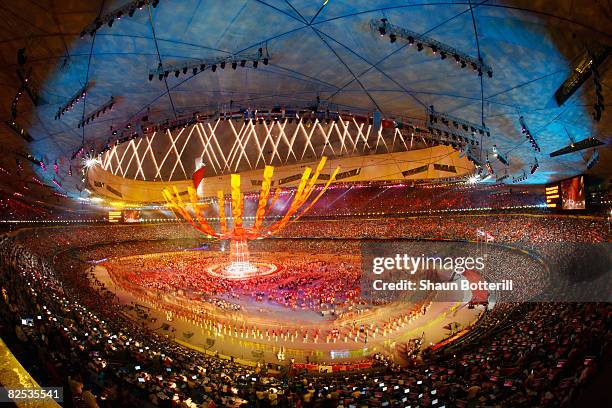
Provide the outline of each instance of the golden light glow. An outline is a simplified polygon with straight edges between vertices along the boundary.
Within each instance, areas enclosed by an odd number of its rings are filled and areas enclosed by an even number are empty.
[[[314,172],[310,167],[306,167],[288,210],[281,219],[264,228],[263,221],[273,207],[280,195],[281,189],[277,188],[269,206],[267,205],[272,183],[274,168],[270,166],[265,166],[257,208],[254,217],[253,227],[247,227],[243,226],[244,196],[241,190],[240,174],[231,174],[231,197],[233,226],[231,232],[228,228],[225,210],[225,199],[223,191],[217,191],[217,200],[219,215],[220,231],[216,232],[207,222],[198,202],[198,197],[195,189],[188,187],[191,210],[195,216],[191,215],[178,190],[175,186],[163,189],[162,193],[167,202],[167,206],[172,209],[176,217],[180,216],[201,232],[214,237],[224,239],[231,238],[252,239],[276,233],[290,222],[294,221],[305,214],[319,199],[335,179],[340,167],[337,167],[314,199],[305,207],[315,189],[319,176],[324,168],[327,161],[326,157],[322,157]],[[237,137],[234,152],[238,151],[240,142]]]

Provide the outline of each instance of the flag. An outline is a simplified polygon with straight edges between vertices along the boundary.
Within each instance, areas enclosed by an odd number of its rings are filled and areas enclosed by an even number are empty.
[[[193,174],[192,176],[193,184],[198,196],[201,197],[202,195],[202,191],[201,187],[202,181],[205,175],[205,172],[206,166],[202,164]]]

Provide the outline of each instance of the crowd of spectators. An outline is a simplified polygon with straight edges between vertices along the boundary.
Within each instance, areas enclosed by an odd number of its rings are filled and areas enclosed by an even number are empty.
[[[507,303],[495,307],[461,340],[435,353],[426,352],[407,367],[400,367],[384,359],[371,371],[312,376],[290,367],[274,374],[267,366],[243,366],[232,361],[204,355],[177,345],[166,336],[140,328],[124,316],[110,292],[91,286],[77,259],[61,256],[67,248],[97,244],[120,245],[121,241],[154,241],[198,236],[180,225],[41,229],[3,236],[0,241],[0,285],[4,291],[0,311],[3,338],[42,384],[64,386],[66,394],[84,406],[258,406],[435,406],[563,406],[578,398],[588,382],[610,359],[610,332],[612,311],[609,303]],[[568,218],[489,215],[481,217],[427,217],[416,219],[327,222],[306,221],[293,224],[283,231],[284,237],[454,239],[475,239],[477,228],[485,228],[497,242],[511,244],[539,254],[540,244],[552,242],[599,242],[608,240],[603,222],[586,218]],[[540,254],[547,259],[561,254],[552,252]]]
[[[497,209],[536,207],[545,203],[544,192],[541,186],[534,187],[480,186],[476,187],[471,185],[412,185],[399,183],[395,185],[335,185],[329,188],[323,196],[309,209],[308,216],[346,216],[372,213],[376,214],[381,213],[392,214],[427,211],[442,211],[465,210],[482,208]],[[289,196],[284,200],[280,199],[277,203],[277,209],[282,211]]]

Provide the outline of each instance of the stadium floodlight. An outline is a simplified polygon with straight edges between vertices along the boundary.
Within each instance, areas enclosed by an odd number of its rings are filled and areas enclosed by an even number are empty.
[[[89,169],[94,167],[97,165],[101,164],[101,162],[98,157],[92,156],[87,156],[83,158],[83,164],[86,169]]]

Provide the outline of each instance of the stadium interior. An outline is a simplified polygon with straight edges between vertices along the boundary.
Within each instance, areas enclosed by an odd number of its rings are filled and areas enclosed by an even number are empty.
[[[4,60],[0,73],[0,277],[0,406],[101,408],[326,407],[609,407],[612,372],[612,252],[609,247],[612,218],[612,119],[609,111],[612,4],[605,1],[456,0],[451,1],[391,0],[25,0],[0,3],[0,54]]]

